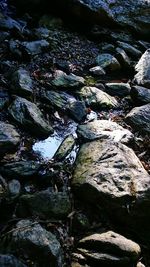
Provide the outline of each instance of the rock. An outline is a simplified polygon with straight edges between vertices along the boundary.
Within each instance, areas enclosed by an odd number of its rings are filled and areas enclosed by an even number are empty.
[[[82,101],[73,101],[75,102],[71,102],[69,103],[67,108],[68,112],[70,115],[75,121],[80,123],[81,122],[84,120],[87,114],[85,103]]]
[[[3,164],[0,168],[0,170],[3,175],[12,179],[12,178],[17,179],[26,178],[26,179],[31,177],[37,175],[39,169],[41,165],[39,162],[35,161],[31,161],[27,160],[29,161],[23,161],[11,162]]]
[[[2,111],[9,102],[9,96],[7,90],[5,90],[1,89],[0,92],[0,111]]]
[[[50,32],[47,28],[43,27],[41,27],[36,29],[35,30],[35,34],[37,38],[42,39],[47,39],[49,37],[50,33]]]
[[[118,103],[116,99],[115,98],[111,96],[99,89],[95,87],[91,87],[85,86],[77,92],[81,100],[85,101],[87,104],[88,105],[95,109],[102,109],[106,108],[107,109],[112,108],[116,108],[118,107]]]
[[[73,74],[72,73],[68,75],[62,71],[61,70],[57,70],[55,73],[55,76],[51,83],[54,86],[61,88],[75,88],[81,86],[83,86],[85,82],[85,79],[83,77],[77,76]]]
[[[33,194],[29,194],[23,195],[20,198],[20,203],[18,209],[19,215],[25,217],[29,215],[37,216],[43,219],[65,219],[67,216],[71,211],[71,203],[68,195],[64,192],[51,192],[50,187],[46,190],[37,192]]]
[[[139,85],[149,88],[150,88],[150,49],[148,49],[142,56],[139,61],[135,67],[135,70],[137,73],[134,78],[134,82],[138,84]]]
[[[117,47],[116,50],[116,57],[119,62],[120,63],[122,67],[126,69],[126,68],[129,69],[131,68],[131,63],[129,58],[125,51],[121,48],[119,47]]]
[[[18,133],[13,125],[3,122],[0,122],[0,145],[1,155],[6,154],[4,153],[9,152],[16,148],[16,147],[20,142],[20,137],[19,133]]]
[[[139,263],[135,266],[138,267],[147,267],[145,265],[140,262],[137,262]]]
[[[15,57],[16,58],[20,58],[18,59],[22,58],[23,55],[21,47],[21,42],[17,40],[12,40],[12,38],[9,42],[9,47],[10,51]]]
[[[150,90],[147,89],[147,88],[139,86],[134,86],[131,88],[131,92],[130,93],[133,101],[135,105],[142,105],[150,103]]]
[[[9,39],[9,33],[8,32],[0,31],[0,43],[2,43]]]
[[[89,70],[93,75],[98,76],[105,75],[106,73],[103,68],[99,67],[101,66],[96,66],[89,69],[91,70]]]
[[[22,263],[22,262],[12,255],[8,254],[0,254],[0,266],[3,267],[27,267],[26,265]]]
[[[31,97],[33,92],[32,91],[32,80],[29,74],[29,72],[24,69],[20,69],[16,71],[12,74],[12,79],[11,83],[12,91],[18,95],[20,96],[27,97]]]
[[[124,97],[130,94],[131,87],[130,86],[128,83],[106,83],[106,92],[111,95],[114,96]]]
[[[106,44],[102,47],[102,51],[109,52],[114,52],[115,46],[111,44]]]
[[[7,195],[7,184],[4,178],[0,175],[0,210],[1,208],[1,202],[2,204],[3,205],[2,201],[3,203],[3,198],[4,200]]]
[[[21,191],[21,185],[19,181],[14,179],[8,182],[8,191],[10,195],[10,196],[14,198],[14,197],[18,197]]]
[[[7,16],[5,17],[0,18],[0,29],[7,30],[5,31],[10,30],[17,30],[21,31],[22,27],[20,23],[13,19]]]
[[[41,111],[40,110],[35,104],[25,99],[20,97],[16,97],[16,98],[9,107],[8,109],[10,114],[16,122],[17,122],[22,125],[25,129],[29,131],[38,137],[44,138],[45,137],[49,136],[53,131],[52,127],[46,122]]]
[[[89,122],[86,124],[79,125],[77,129],[77,133],[85,142],[97,139],[108,139],[108,138],[114,141],[115,142],[129,143],[133,138],[133,134],[128,130],[119,125],[115,122],[114,122],[107,120],[95,120],[91,122]]]
[[[141,251],[140,246],[136,243],[128,239],[123,236],[111,231],[110,231],[100,234],[94,234],[90,236],[88,236],[80,240],[78,245],[78,249],[81,254],[86,258],[88,263],[93,263],[91,264],[97,263],[96,267],[99,264],[103,266],[119,266],[130,267],[134,266],[137,262],[140,256]]]
[[[133,150],[120,143],[116,144],[107,139],[93,141],[82,145],[76,160],[72,181],[72,186],[76,196],[77,196],[87,203],[92,203],[99,206],[108,217],[109,215],[113,222],[130,228],[139,233],[140,231],[140,237],[149,240],[148,233],[149,226],[148,223],[150,215],[150,196],[149,192],[150,188],[150,177],[133,151]]]
[[[142,54],[142,52],[133,46],[127,43],[123,42],[117,41],[118,46],[124,50],[127,54],[128,55],[136,59],[140,58]]]
[[[131,110],[127,115],[125,119],[128,124],[136,130],[141,132],[145,132],[150,133],[150,104],[148,104],[140,107],[136,107]]]
[[[73,232],[75,232],[79,234],[80,232],[87,231],[89,228],[90,230],[90,222],[87,216],[84,214],[80,212],[76,212],[74,216],[73,217]]]
[[[56,238],[52,233],[47,231],[43,228],[36,222],[35,222],[28,220],[22,220],[17,223],[15,231],[13,231],[12,235],[12,239],[13,247],[15,247],[19,252],[23,251],[30,257],[37,262],[42,267],[48,267],[52,266],[56,267],[60,267],[62,266],[61,257],[61,247],[59,242]]]
[[[75,140],[73,136],[74,135],[68,135],[64,140],[56,152],[54,157],[58,160],[61,160],[65,158],[72,150],[75,144]]]
[[[30,56],[32,56],[40,54],[45,50],[47,50],[49,47],[49,42],[47,42],[47,41],[43,39],[44,40],[40,40],[28,42],[22,42],[22,44],[21,45],[23,50]]]
[[[98,55],[96,61],[98,65],[102,68],[104,68],[104,70],[113,71],[119,70],[121,68],[120,64],[116,58],[110,54],[104,53],[106,54],[102,54]]]

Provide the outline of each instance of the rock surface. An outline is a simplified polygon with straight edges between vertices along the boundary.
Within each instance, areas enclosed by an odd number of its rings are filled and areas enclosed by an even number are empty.
[[[85,82],[84,78],[83,78],[79,76],[77,76],[73,74],[72,73],[68,75],[62,71],[61,70],[57,70],[54,75],[55,75],[54,81],[53,79],[51,83],[54,87],[55,86],[59,88],[72,88],[76,87],[83,86]]]
[[[75,140],[73,136],[74,135],[70,135],[66,137],[56,152],[54,156],[57,160],[61,160],[65,158],[71,151],[72,150],[74,145],[75,145]]]
[[[126,118],[125,117],[127,123],[131,125],[134,129],[139,131],[141,132],[145,132],[150,133],[150,104],[148,104],[140,107],[136,107],[131,110],[127,115]]]
[[[29,74],[29,72],[24,69],[20,69],[16,71],[15,71],[12,76],[11,87],[12,87],[12,91],[18,95],[26,97],[27,96],[31,97],[33,92],[32,91],[32,80]]]
[[[105,69],[106,70],[111,71],[115,71],[120,69],[121,68],[120,64],[116,58],[110,54],[105,53],[107,54],[102,54],[98,55],[97,59],[96,60],[97,63],[100,67]]]
[[[150,103],[150,90],[147,89],[147,88],[140,86],[134,86],[131,88],[131,92],[130,93],[133,101],[136,106],[138,105],[142,105]]]
[[[130,94],[130,89],[131,91],[130,85],[127,83],[106,83],[106,92],[111,95],[113,96],[117,96],[122,97],[126,96]]]
[[[89,122],[86,124],[79,125],[77,129],[77,133],[84,141],[88,141],[98,139],[108,139],[108,138],[114,141],[114,142],[118,142],[127,143],[133,139],[133,134],[128,130],[119,125],[115,122],[110,121],[106,120],[95,120],[91,122]]]
[[[139,61],[135,67],[135,70],[137,73],[134,78],[134,82],[138,84],[139,85],[149,88],[150,88],[150,49],[148,49],[142,56]]]
[[[19,133],[18,133],[13,125],[7,123],[1,122],[0,123],[0,145],[1,155],[5,154],[7,152],[11,151],[16,148],[16,147],[19,143],[20,141],[20,137]]]
[[[41,111],[40,110],[35,104],[25,99],[20,97],[16,97],[16,98],[9,107],[9,112],[15,121],[22,125],[22,126],[28,130],[30,129],[31,132],[35,135],[43,138],[46,137],[53,132],[53,130],[51,126],[46,122]]]
[[[7,254],[3,255],[5,254],[0,254],[0,266],[3,267],[27,267],[26,265],[22,263],[22,262],[12,255]]]

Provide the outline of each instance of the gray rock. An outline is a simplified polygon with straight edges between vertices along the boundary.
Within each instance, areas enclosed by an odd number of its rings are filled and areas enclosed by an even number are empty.
[[[22,263],[22,262],[12,255],[8,254],[0,254],[0,266],[3,267],[27,267],[26,265]]]
[[[13,19],[7,16],[8,17],[1,17],[0,20],[0,29],[9,30],[15,30],[13,29],[21,31],[22,27],[20,23]]]
[[[35,135],[43,138],[49,136],[53,131],[52,127],[46,122],[41,111],[40,110],[35,104],[25,99],[20,97],[16,97],[16,98],[9,107],[8,109],[10,114],[13,118],[14,120],[20,124],[26,129]]]
[[[52,192],[49,188],[46,190],[42,191],[31,194],[22,195],[20,198],[20,203],[18,209],[18,211],[19,215],[25,217],[31,214],[34,216],[38,216],[43,219],[52,219],[50,218],[57,219],[65,219],[67,216],[71,211],[71,203],[68,195],[64,192]]]
[[[27,178],[31,178],[29,177],[37,175],[37,173],[41,165],[39,162],[35,161],[31,161],[27,160],[29,161],[20,161],[7,163],[3,164],[4,165],[0,167],[1,172],[3,175],[12,179],[12,178],[16,179]]]
[[[128,130],[119,125],[115,122],[110,121],[106,120],[95,120],[91,122],[86,123],[88,124],[79,125],[77,129],[77,133],[84,141],[88,141],[98,139],[110,139],[114,141],[115,142],[129,143],[133,138],[133,134]]]
[[[134,78],[134,82],[138,84],[139,85],[149,88],[150,88],[150,49],[148,49],[142,56],[139,61],[135,67],[135,70],[137,73]]]
[[[13,125],[7,123],[1,122],[0,123],[0,147],[1,153],[2,155],[16,148],[16,147],[19,143],[20,141],[20,137],[19,133],[18,133]]]
[[[20,96],[29,97],[33,96],[32,95],[32,80],[29,74],[29,72],[24,69],[20,69],[16,71],[12,74],[12,79],[11,83],[12,91]]]
[[[68,112],[73,119],[77,122],[82,122],[85,118],[87,114],[85,103],[82,101],[73,101],[75,102],[70,102],[68,105],[68,107],[66,107]]]
[[[72,186],[76,195],[87,203],[92,203],[100,206],[103,210],[103,212],[110,216],[113,221],[129,227],[138,233],[140,230],[140,236],[149,240],[148,233],[149,226],[148,223],[150,216],[150,177],[133,151],[133,150],[120,143],[116,144],[107,139],[88,142],[82,146],[77,157],[72,182]]]
[[[49,47],[49,42],[48,42],[45,40],[38,40],[36,41],[26,42],[22,42],[22,44],[21,45],[25,52],[30,56],[32,56],[40,54],[45,50],[47,50]]]
[[[122,266],[126,267],[130,266],[130,267],[134,266],[137,262],[140,256],[141,251],[140,246],[136,243],[128,239],[123,236],[111,231],[110,231],[100,234],[94,234],[90,236],[88,236],[79,241],[78,248],[79,252],[86,258],[87,258],[87,262],[92,263],[102,264],[102,266]]]
[[[33,222],[29,220],[22,220],[17,223],[15,231],[13,231],[12,235],[12,239],[13,247],[15,247],[19,252],[24,251],[29,257],[38,262],[38,265],[39,263],[41,267],[49,267],[53,266],[56,267],[60,267],[62,266],[61,257],[61,247],[59,242],[56,238],[52,233],[47,231],[43,228],[36,222]]]
[[[77,76],[73,74],[72,73],[68,75],[64,72],[60,70],[58,70],[55,72],[55,76],[51,83],[52,85],[57,87],[60,88],[75,88],[81,86],[83,86],[85,82],[85,79],[83,77]]]
[[[99,67],[101,66],[96,66],[89,69],[91,70],[89,70],[93,75],[98,76],[105,75],[106,73],[103,68]]]
[[[72,150],[75,144],[75,140],[73,136],[74,135],[68,135],[64,140],[56,152],[54,156],[57,160],[61,160],[65,158]]]
[[[9,42],[9,47],[10,51],[14,56],[18,58],[22,58],[23,52],[22,54],[21,43],[19,40],[12,40],[12,38]]]
[[[147,89],[147,88],[139,86],[134,86],[131,88],[131,92],[130,93],[133,101],[135,105],[142,105],[150,103],[150,90]]]
[[[111,44],[106,44],[102,47],[102,51],[109,52],[114,52],[115,46]]]
[[[127,43],[123,42],[117,41],[118,46],[122,48],[127,54],[128,55],[136,59],[140,58],[142,54],[142,52],[133,46]]]
[[[43,39],[43,38],[46,39],[49,37],[50,33],[49,29],[48,29],[44,27],[40,27],[40,28],[35,29],[35,34],[38,38]]]
[[[136,107],[131,110],[127,115],[125,119],[128,124],[136,130],[141,132],[145,132],[150,133],[150,104],[148,104],[140,107]]]
[[[85,86],[77,92],[81,100],[85,101],[85,102],[93,108],[97,109],[101,109],[105,108],[109,109],[110,108],[115,108],[119,105],[118,104],[117,100],[113,97],[109,95],[101,90],[95,87],[91,87]]]
[[[9,96],[7,91],[2,89],[0,89],[0,111],[4,109],[5,107],[5,105],[6,107],[9,102]]]
[[[131,65],[131,62],[128,56],[124,50],[122,48],[118,47],[116,49],[116,57],[123,68],[125,68],[130,69]]]
[[[128,83],[106,83],[106,92],[111,95],[114,96],[124,97],[130,94],[131,87],[130,86]]]
[[[106,70],[111,71],[115,71],[120,69],[121,68],[120,64],[116,58],[110,54],[104,53],[106,54],[102,54],[98,55],[96,61],[97,63],[100,67],[105,69]]]
[[[10,195],[10,196],[14,198],[14,197],[18,197],[21,191],[21,185],[19,181],[14,179],[8,182],[8,192]]]

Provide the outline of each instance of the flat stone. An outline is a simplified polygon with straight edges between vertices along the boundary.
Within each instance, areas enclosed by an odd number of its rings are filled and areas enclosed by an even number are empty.
[[[134,82],[138,84],[136,85],[140,85],[145,87],[150,88],[150,49],[148,49],[142,56],[139,61],[135,67],[135,71],[138,73],[134,76]]]
[[[150,90],[147,89],[147,88],[140,86],[132,86],[131,91],[130,93],[133,101],[135,105],[142,105],[150,103]]]
[[[99,139],[110,139],[114,141],[115,142],[129,143],[133,138],[133,134],[128,130],[119,125],[115,122],[114,122],[107,120],[95,120],[91,122],[89,122],[86,124],[79,125],[77,129],[77,134],[78,134],[80,138],[82,138],[85,142],[88,141]]]
[[[42,113],[38,107],[33,103],[25,99],[20,97],[16,97],[16,98],[9,107],[8,109],[10,114],[17,123],[18,123],[27,130],[32,133],[38,137],[42,137],[43,138],[49,136],[53,131],[52,127],[48,124],[44,118]]]
[[[15,149],[20,142],[20,136],[19,134],[13,125],[7,123],[1,122],[0,123],[0,144],[1,154],[6,154],[4,153],[9,152]]]
[[[51,83],[54,86],[61,88],[75,88],[81,86],[83,86],[85,83],[85,79],[83,77],[77,76],[73,74],[72,73],[68,75],[64,72],[60,70],[58,70],[55,72],[55,76]]]
[[[115,98],[111,96],[99,89],[95,87],[90,87],[86,86],[77,92],[81,100],[85,101],[87,105],[91,106],[92,108],[99,109],[105,109],[114,108],[118,107],[118,103],[116,99]]]
[[[136,130],[140,132],[145,132],[150,133],[150,104],[148,104],[140,107],[136,107],[131,110],[127,115],[125,119],[128,124]]]
[[[97,59],[96,60],[97,64],[102,68],[104,68],[104,70],[113,71],[119,70],[121,68],[120,64],[116,58],[110,54],[106,53],[98,55]]]
[[[124,97],[130,94],[131,87],[130,86],[128,83],[106,83],[106,92],[111,95],[114,96]]]

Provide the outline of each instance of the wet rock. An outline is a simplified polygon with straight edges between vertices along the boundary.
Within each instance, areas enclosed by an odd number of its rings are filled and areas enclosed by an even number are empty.
[[[85,103],[82,101],[73,101],[75,102],[70,102],[68,105],[67,109],[70,115],[76,122],[80,122],[84,120],[87,114],[86,109]]]
[[[128,83],[106,83],[106,92],[111,95],[114,96],[124,97],[130,94],[131,87],[130,86]]]
[[[56,267],[60,267],[62,266],[61,257],[61,247],[59,242],[56,238],[52,233],[47,231],[43,228],[36,222],[35,222],[28,220],[22,220],[17,223],[15,231],[13,231],[12,238],[13,247],[15,247],[19,252],[23,251],[31,258],[37,262],[42,267],[48,267],[52,266]]]
[[[106,73],[103,68],[99,67],[101,66],[96,66],[89,69],[91,70],[89,70],[93,75],[98,76],[105,75]]]
[[[125,68],[129,69],[131,66],[131,62],[128,56],[124,50],[122,48],[118,47],[116,49],[116,57],[119,62],[123,68]]]
[[[100,234],[94,234],[90,236],[88,236],[79,241],[78,248],[79,252],[86,258],[88,263],[94,264],[94,263],[98,265],[99,264],[103,266],[122,266],[126,267],[130,266],[131,267],[136,264],[140,256],[141,251],[140,246],[136,243],[128,239],[123,236],[111,231],[110,231]]]
[[[22,262],[12,255],[8,254],[0,254],[0,266],[3,267],[27,267],[26,265],[22,263]]]
[[[44,51],[48,49],[49,47],[49,42],[48,42],[45,40],[39,40],[35,41],[27,42],[22,42],[22,47],[26,53],[30,56],[32,56],[40,54]]]
[[[4,165],[0,167],[1,172],[3,175],[12,179],[12,178],[17,179],[25,178],[29,178],[33,176],[37,175],[37,173],[41,165],[39,162],[35,161],[31,161],[27,160],[29,161],[20,161],[7,163],[3,164]]]
[[[54,157],[58,160],[62,160],[63,159],[70,153],[73,148],[73,147],[75,144],[75,140],[73,136],[74,135],[70,135],[66,137],[56,152]]]
[[[19,196],[19,195],[21,191],[21,185],[19,181],[14,179],[8,182],[8,192],[10,195],[10,196],[14,198]]]
[[[97,59],[96,60],[97,64],[102,68],[104,68],[104,70],[113,71],[119,70],[121,68],[120,64],[116,58],[110,54],[109,54],[105,53],[107,54],[102,54],[98,55]]]
[[[128,55],[136,59],[140,58],[142,54],[142,52],[133,46],[127,43],[123,42],[117,41],[118,46],[124,50],[127,54]]]
[[[20,97],[16,97],[16,98],[9,107],[8,109],[10,114],[16,122],[17,122],[24,127],[24,128],[32,133],[37,136],[42,138],[47,137],[51,132],[52,134],[53,130],[51,126],[46,122],[39,108],[33,103],[25,99]]]
[[[110,139],[114,141],[115,142],[129,143],[133,138],[133,134],[128,130],[119,125],[115,122],[110,121],[106,120],[95,120],[91,122],[86,123],[88,124],[79,125],[77,129],[77,133],[81,139],[82,138],[85,142],[88,141],[89,141],[97,139]]]
[[[63,219],[67,217],[67,216],[71,211],[71,203],[68,195],[64,192],[52,192],[49,187],[47,190],[42,191],[31,194],[22,195],[20,198],[20,203],[18,208],[18,212],[20,216],[25,216],[29,215],[38,216],[43,219],[52,219],[50,218],[57,219]]]
[[[105,108],[107,109],[111,108],[115,108],[119,105],[118,104],[117,100],[113,97],[109,95],[101,90],[95,87],[91,87],[85,86],[79,92],[78,90],[78,94],[81,100],[85,101],[87,105],[91,106],[93,108],[97,109],[101,109]]]
[[[139,86],[134,86],[131,88],[131,92],[130,93],[133,101],[135,105],[142,105],[150,103],[150,90],[147,89],[147,88]]]
[[[77,76],[73,74],[72,73],[68,75],[62,71],[61,70],[57,70],[55,73],[55,77],[52,81],[51,84],[54,86],[61,88],[71,88],[78,87],[84,85],[85,81],[83,77]]]
[[[18,133],[13,125],[7,123],[1,122],[0,123],[0,145],[1,153],[2,155],[6,153],[7,152],[11,151],[16,148],[16,147],[19,143],[20,141],[20,137],[19,133]]]
[[[149,226],[148,225],[148,219],[150,216],[150,197],[149,193],[150,177],[133,151],[133,150],[120,143],[115,144],[109,140],[105,139],[87,143],[82,146],[77,157],[72,182],[72,186],[76,195],[87,203],[91,203],[99,205],[103,210],[103,212],[110,216],[113,221],[118,225],[119,223],[132,229],[138,233],[140,230],[140,236],[149,240],[148,233]]]
[[[16,71],[12,74],[12,79],[11,83],[12,91],[20,96],[29,97],[33,96],[32,95],[32,80],[29,74],[29,72],[24,69],[20,69]]]
[[[148,104],[140,107],[136,107],[131,110],[127,115],[126,118],[125,117],[127,123],[131,125],[134,129],[141,132],[145,132],[150,133],[150,104]]]
[[[138,84],[139,85],[149,88],[150,88],[150,49],[148,49],[142,56],[139,61],[135,67],[135,70],[137,73],[134,78],[134,82]]]
[[[9,102],[9,98],[8,91],[6,90],[0,89],[0,111],[4,109],[2,108],[6,108],[5,107]]]

